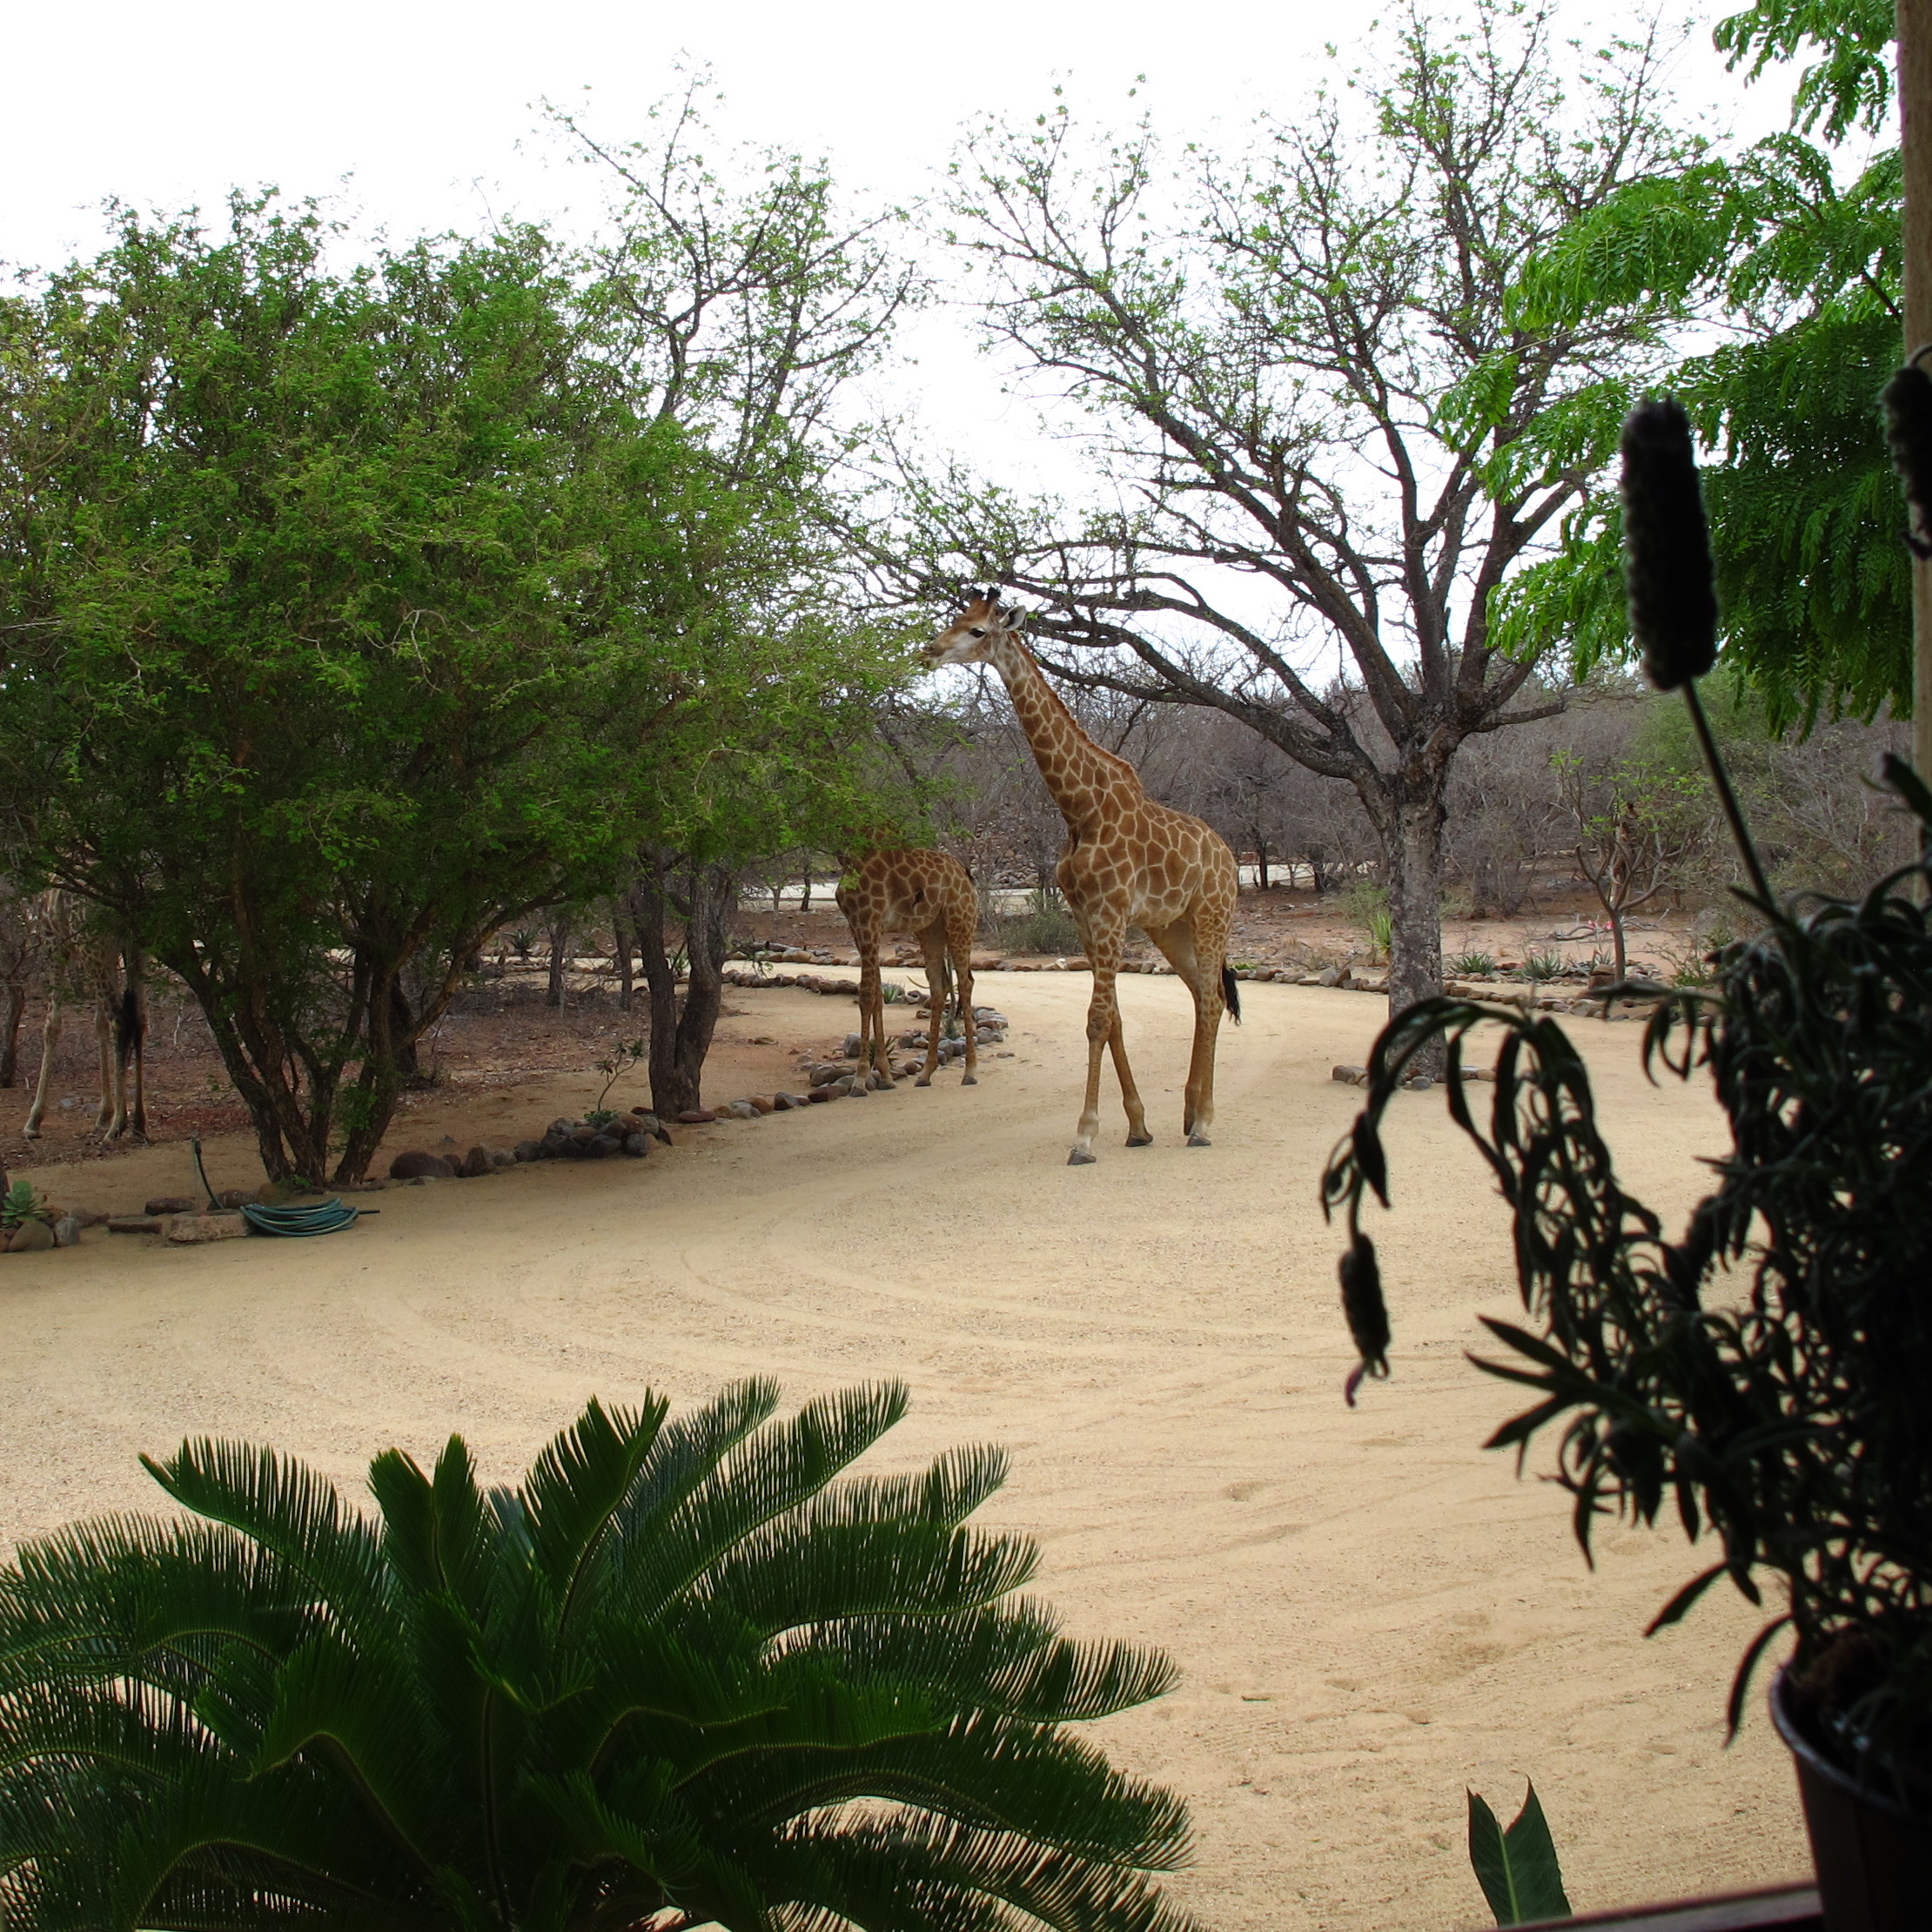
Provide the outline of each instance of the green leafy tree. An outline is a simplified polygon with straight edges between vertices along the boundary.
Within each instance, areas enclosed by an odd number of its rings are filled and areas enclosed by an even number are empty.
[[[1064,114],[977,140],[961,162],[953,216],[994,347],[1087,413],[1104,492],[1090,511],[976,487],[969,478],[926,477],[913,485],[914,590],[997,580],[1045,601],[1031,631],[1064,675],[1153,700],[1212,707],[1238,720],[1308,769],[1353,786],[1379,840],[1394,930],[1389,996],[1398,1007],[1439,988],[1445,796],[1457,749],[1469,739],[1561,708],[1535,683],[1535,654],[1511,654],[1490,632],[1491,594],[1533,558],[1586,486],[1568,460],[1525,453],[1535,426],[1649,347],[1648,308],[1607,302],[1545,327],[1520,319],[1506,305],[1523,260],[1628,181],[1656,172],[1684,153],[1655,111],[1655,49],[1620,44],[1566,78],[1540,14],[1493,3],[1458,30],[1410,10],[1395,27],[1384,73],[1358,82],[1359,118],[1332,97],[1261,126],[1246,152],[1165,158],[1145,127],[1085,157]]]
[[[700,1105],[703,1067],[723,1002],[722,969],[736,925],[741,881],[752,861],[799,844],[837,850],[861,829],[914,837],[921,820],[923,793],[882,756],[875,737],[878,705],[890,681],[907,674],[902,648],[875,633],[870,653],[855,645],[860,628],[827,626],[804,612],[775,641],[786,657],[782,672],[725,708],[722,728],[708,730],[663,795],[651,840],[634,858],[630,902],[650,1007],[649,1069],[654,1108],[666,1116]]]
[[[1878,427],[1875,395],[1899,358],[1899,178],[1896,152],[1882,155],[1848,186],[1837,185],[1829,154],[1795,134],[1782,134],[1741,155],[1634,187],[1577,224],[1527,267],[1511,299],[1519,312],[1545,326],[1604,303],[1650,300],[1664,336],[1698,322],[1719,325],[1728,339],[1709,353],[1658,364],[1639,381],[1621,377],[1580,398],[1565,421],[1544,424],[1545,460],[1560,454],[1603,480],[1569,520],[1561,553],[1526,573],[1497,598],[1499,636],[1519,650],[1567,637],[1578,670],[1624,653],[1618,513],[1605,471],[1621,418],[1641,388],[1667,389],[1682,402],[1714,459],[1702,472],[1713,520],[1727,659],[1760,690],[1779,725],[1833,711],[1911,708],[1910,589],[1897,487]]]
[[[1902,180],[1897,148],[1881,148],[1854,178],[1842,178],[1833,149],[1851,130],[1879,131],[1889,104],[1892,10],[1862,0],[1768,0],[1721,23],[1717,44],[1754,75],[1809,48],[1820,56],[1797,82],[1793,128],[1729,156],[1709,154],[1620,189],[1528,258],[1509,299],[1522,325],[1553,328],[1612,305],[1648,304],[1661,343],[1682,343],[1692,328],[1720,339],[1717,348],[1663,356],[1637,378],[1618,373],[1532,433],[1525,451],[1542,461],[1567,460],[1600,480],[1567,520],[1561,552],[1497,594],[1498,634],[1512,649],[1535,649],[1567,637],[1580,670],[1625,651],[1617,508],[1606,470],[1622,418],[1641,388],[1667,389],[1683,403],[1713,459],[1701,473],[1713,522],[1726,659],[1759,690],[1779,728],[1828,713],[1912,709],[1911,594],[1898,489],[1878,425],[1877,392],[1902,355]]]
[[[831,775],[851,699],[889,674],[876,641],[809,625],[799,591],[821,563],[795,463],[748,464],[705,407],[641,351],[611,274],[587,274],[528,229],[478,243],[421,244],[334,272],[320,217],[238,200],[225,236],[123,216],[118,245],[0,312],[0,465],[11,486],[0,525],[0,617],[10,701],[0,718],[0,832],[24,874],[57,880],[104,907],[198,999],[250,1115],[270,1174],[359,1178],[380,1139],[422,1034],[445,1012],[487,935],[543,906],[607,894],[628,870],[641,839],[671,836],[731,788],[761,797],[782,767],[791,808]]]
[[[386,1124],[413,1040],[443,1011],[483,937],[533,904],[587,890],[618,862],[626,817],[650,797],[647,762],[667,720],[688,733],[704,654],[724,645],[714,615],[755,507],[718,485],[672,421],[641,415],[613,380],[540,235],[406,249],[345,274],[329,272],[321,218],[237,200],[225,235],[124,215],[116,246],[7,306],[0,446],[11,484],[0,534],[0,619],[10,701],[0,714],[0,824],[21,865],[103,905],[195,995],[252,1118],[270,1174],[320,1176],[337,1144],[342,1179],[358,1177]]]
[[[1758,0],[1754,5],[1719,23],[1713,37],[1735,66],[1748,62],[1750,77],[1756,79],[1772,63],[1785,64],[1805,55],[1817,57],[1801,75],[1793,102],[1793,124],[1808,131],[1822,121],[1827,139],[1837,141],[1855,127],[1874,134],[1887,123],[1894,88],[1893,50],[1897,16],[1893,0]]]
[[[1042,1925],[1070,1932],[1180,1932],[1187,1925],[1148,1878],[1184,1857],[1187,1820],[1177,1798],[1122,1775],[1065,1727],[1145,1702],[1172,1680],[1157,1654],[1063,1640],[1043,1607],[1015,1597],[1036,1560],[1029,1543],[965,1526],[1005,1473],[996,1451],[954,1451],[917,1474],[863,1478],[843,1473],[905,1411],[899,1385],[856,1389],[775,1421],[776,1389],[748,1381],[679,1419],[651,1395],[634,1411],[590,1405],[514,1489],[482,1490],[460,1436],[427,1472],[393,1449],[372,1464],[372,1520],[311,1471],[268,1450],[201,1440],[149,1468],[187,1517],[116,1517],[34,1540],[0,1576],[0,1909],[23,1931],[330,1927],[461,1932],[637,1929]]]
[[[884,352],[897,319],[923,292],[917,274],[889,244],[889,215],[844,216],[824,168],[775,151],[712,158],[696,85],[655,111],[649,138],[623,144],[604,141],[580,117],[553,111],[553,124],[611,190],[603,235],[591,248],[591,300],[604,334],[651,410],[679,426],[729,486],[785,512],[767,524],[769,568],[748,624],[760,631],[761,648],[707,682],[717,712],[665,772],[656,811],[641,822],[627,905],[648,993],[653,1105],[669,1114],[700,1105],[702,1070],[722,1003],[722,971],[747,869],[793,847],[835,850],[855,826],[919,823],[922,795],[874,740],[880,705],[907,668],[901,638],[853,609],[834,473],[869,431],[838,401]]]

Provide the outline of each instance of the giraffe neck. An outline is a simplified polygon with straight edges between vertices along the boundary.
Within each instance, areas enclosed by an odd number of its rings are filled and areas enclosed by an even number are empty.
[[[1140,790],[1138,778],[1129,762],[1102,749],[1083,732],[1019,640],[1009,634],[999,636],[987,654],[1004,682],[1017,718],[1031,746],[1042,778],[1071,829],[1077,831],[1090,828],[1109,805]]]

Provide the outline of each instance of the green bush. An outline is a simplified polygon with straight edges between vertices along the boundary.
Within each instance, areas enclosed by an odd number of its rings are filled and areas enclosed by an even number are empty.
[[[427,1472],[394,1449],[372,1464],[372,1518],[302,1465],[262,1447],[198,1440],[149,1469],[185,1516],[115,1516],[25,1543],[0,1582],[0,1920],[11,1929],[407,1927],[413,1932],[584,1928],[1023,1926],[1177,1932],[1187,1925],[1147,1877],[1182,1860],[1188,1821],[1177,1798],[1123,1776],[1063,1727],[1144,1703],[1173,1680],[1158,1654],[1063,1640],[1043,1607],[1015,1597],[1036,1561],[1029,1542],[963,1526],[1005,1473],[996,1451],[952,1451],[918,1473],[858,1479],[842,1472],[904,1413],[897,1385],[847,1391],[776,1421],[777,1389],[748,1381],[674,1420],[662,1399],[607,1412],[594,1401],[514,1489],[482,1490],[460,1436]]]
[[[1057,893],[1035,890],[1030,909],[1020,915],[998,918],[992,922],[994,943],[1006,952],[1059,956],[1079,954],[1084,943],[1076,922]]]

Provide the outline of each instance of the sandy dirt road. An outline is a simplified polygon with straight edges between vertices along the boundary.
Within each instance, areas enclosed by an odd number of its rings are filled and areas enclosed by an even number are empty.
[[[964,1439],[1003,1444],[1015,1474],[984,1516],[1041,1542],[1040,1587],[1074,1630],[1162,1644],[1179,1660],[1183,1686],[1160,1704],[1101,1727],[1119,1762],[1181,1788],[1197,1821],[1197,1861],[1176,1889],[1214,1928],[1430,1932],[1489,1923],[1463,1852],[1466,1784],[1511,1816],[1527,1774],[1544,1799],[1578,1909],[1798,1877],[1807,1864],[1788,1761],[1756,1704],[1739,1743],[1725,1748],[1721,1716],[1732,1666],[1756,1615],[1716,1592],[1687,1627],[1644,1640],[1647,1617],[1694,1565],[1677,1535],[1610,1527],[1592,1574],[1571,1540],[1564,1498],[1479,1448],[1511,1394],[1465,1364],[1479,1313],[1514,1308],[1500,1204],[1434,1095],[1404,1097],[1392,1142],[1397,1211],[1378,1228],[1397,1326],[1395,1376],[1349,1411],[1339,1392],[1352,1353],[1335,1303],[1336,1238],[1315,1208],[1315,1174],[1359,1097],[1327,1077],[1332,1062],[1362,1060],[1383,1009],[1375,998],[1251,984],[1246,1026],[1224,1036],[1215,1147],[1189,1151],[1178,1133],[1186,995],[1171,979],[1124,982],[1129,1040],[1158,1140],[1128,1151],[1110,1101],[1094,1167],[1063,1165],[1078,1104],[1083,976],[1013,974],[981,982],[1013,1018],[1012,1057],[989,1059],[974,1090],[957,1083],[694,1131],[649,1162],[544,1166],[381,1194],[381,1217],[327,1240],[176,1250],[95,1235],[77,1251],[0,1261],[0,1539],[157,1499],[134,1458],[204,1432],[272,1441],[355,1486],[371,1453],[394,1442],[424,1456],[460,1428],[494,1479],[512,1477],[588,1394],[632,1399],[648,1385],[689,1399],[746,1372],[776,1375],[793,1396],[887,1375],[911,1385],[913,1415],[882,1449],[901,1465]],[[1721,1123],[1702,1098],[1641,1079],[1636,1026],[1580,1023],[1627,1184],[1673,1216],[1694,1197]],[[779,990],[745,996],[774,1031],[824,1035],[829,1003]]]

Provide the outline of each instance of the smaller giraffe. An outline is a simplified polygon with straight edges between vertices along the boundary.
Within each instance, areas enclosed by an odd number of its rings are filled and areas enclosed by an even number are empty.
[[[889,931],[916,936],[924,950],[931,1003],[926,1057],[915,1085],[927,1088],[937,1064],[947,1001],[949,957],[965,1044],[964,1086],[976,1084],[976,1028],[973,1018],[971,952],[980,916],[976,893],[964,865],[943,851],[901,849],[873,851],[840,882],[835,899],[849,926],[860,959],[860,1070],[874,1069],[889,1086],[893,1081],[886,1033],[879,956],[882,940]]]

